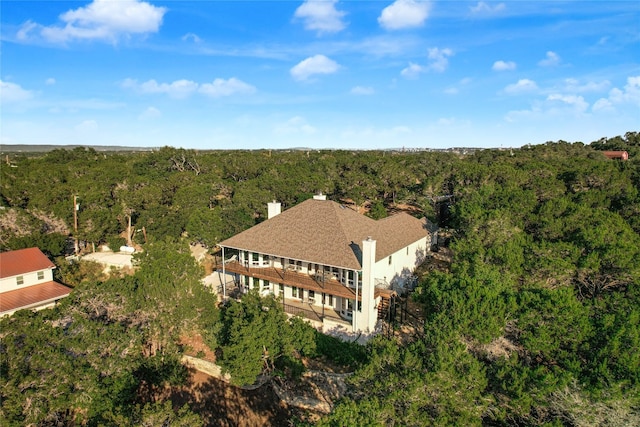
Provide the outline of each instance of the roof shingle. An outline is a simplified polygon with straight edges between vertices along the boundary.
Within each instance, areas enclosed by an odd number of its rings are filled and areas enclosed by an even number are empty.
[[[360,214],[333,201],[309,199],[273,217],[220,243],[219,246],[227,247],[332,266],[357,270],[361,270],[362,241],[369,237],[377,241],[376,248],[376,261],[377,261],[429,235],[426,219],[419,220],[407,214],[402,213],[377,221]]]

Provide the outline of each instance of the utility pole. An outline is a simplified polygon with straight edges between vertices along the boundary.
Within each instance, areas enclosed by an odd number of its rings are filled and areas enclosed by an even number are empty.
[[[127,245],[128,247],[132,247],[132,243],[131,224],[131,212],[128,217],[128,221],[127,238]]]
[[[77,195],[73,195],[73,203],[74,225],[74,247],[75,255],[77,255],[79,251],[79,247],[77,235],[78,230],[78,226],[77,211],[79,210],[79,206],[77,202]]]

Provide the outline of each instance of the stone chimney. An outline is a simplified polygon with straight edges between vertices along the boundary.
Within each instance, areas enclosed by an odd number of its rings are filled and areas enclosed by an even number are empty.
[[[275,200],[269,203],[268,204],[268,219],[270,219],[280,214],[281,212],[281,203],[277,202]]]
[[[322,192],[319,192],[319,194],[313,196],[313,199],[316,200],[326,200],[326,195],[323,195]]]

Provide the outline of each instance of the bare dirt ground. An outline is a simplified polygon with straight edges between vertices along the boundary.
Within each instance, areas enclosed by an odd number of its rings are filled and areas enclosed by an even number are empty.
[[[162,401],[170,400],[176,409],[186,404],[203,418],[206,426],[235,426],[239,427],[260,426],[292,426],[294,419],[305,420],[316,420],[320,414],[313,411],[298,409],[283,402],[274,389],[271,383],[267,383],[253,390],[247,390],[236,387],[224,381],[190,368],[187,383],[179,387],[168,387],[162,390],[157,390],[153,393],[153,399]],[[283,386],[287,391],[286,396],[294,398],[320,399],[323,395],[325,400],[334,396],[329,391],[308,380],[297,383],[280,381],[280,394]],[[212,362],[216,360],[215,354],[203,341],[202,337],[197,333],[181,336],[180,343],[186,354]],[[322,369],[330,373],[340,369],[328,366],[320,361],[311,362],[305,359],[304,364],[309,369]],[[332,390],[336,388],[334,382],[326,381]]]
[[[292,425],[290,421],[294,415],[280,400],[268,383],[255,390],[244,390],[233,386],[195,370],[191,370],[187,385],[167,389],[157,395],[158,400],[170,399],[176,409],[186,404],[195,412],[201,416],[206,426],[234,426],[238,427],[269,426],[288,426]]]

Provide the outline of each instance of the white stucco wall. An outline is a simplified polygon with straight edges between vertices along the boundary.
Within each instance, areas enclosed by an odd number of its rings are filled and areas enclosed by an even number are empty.
[[[380,280],[385,280],[395,288],[404,286],[405,280],[424,259],[429,248],[427,238],[426,237],[392,254],[390,260],[388,256],[375,263],[374,270],[374,278]]]
[[[43,273],[44,278],[38,280],[38,271],[29,272],[24,274],[20,275],[13,276],[0,279],[0,293],[24,288],[30,286],[48,282],[53,280],[53,269],[47,269],[39,271]],[[17,278],[22,277],[24,282],[22,285],[18,285]]]

